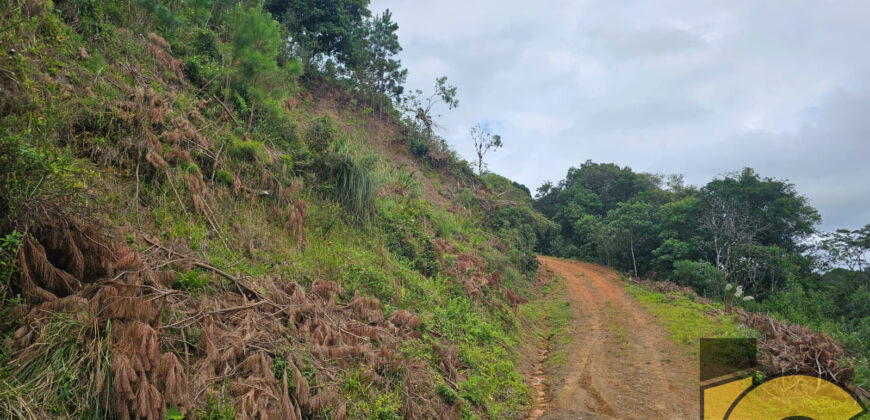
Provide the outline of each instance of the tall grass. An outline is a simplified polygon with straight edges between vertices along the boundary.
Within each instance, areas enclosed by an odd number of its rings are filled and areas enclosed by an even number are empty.
[[[353,214],[357,219],[365,220],[371,217],[374,207],[375,189],[371,170],[362,163],[348,154],[342,153],[328,153],[321,157],[317,166],[319,174],[323,179],[325,190],[329,191],[339,203]]]
[[[90,320],[83,321],[66,314],[57,313],[37,332],[39,336],[34,343],[21,350],[17,356],[19,362],[14,368],[10,366],[0,374],[0,418],[40,419],[61,416],[65,413],[77,413],[76,417],[82,419],[109,419],[107,398],[112,392],[107,388],[111,382],[109,345],[107,339],[109,331],[102,331]]]

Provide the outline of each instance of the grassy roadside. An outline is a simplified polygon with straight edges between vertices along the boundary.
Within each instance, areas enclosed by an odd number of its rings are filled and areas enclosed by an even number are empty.
[[[666,327],[673,342],[691,356],[697,358],[699,351],[698,343],[702,337],[753,337],[757,335],[753,331],[742,326],[730,315],[725,315],[722,311],[723,305],[703,303],[683,294],[668,294],[652,291],[626,281],[624,287],[628,294],[642,305],[658,322]]]
[[[574,317],[571,303],[567,295],[567,290],[564,277],[556,275],[546,279],[541,279],[539,273],[539,281],[543,282],[538,292],[534,294],[538,297],[520,308],[520,315],[522,319],[526,319],[530,324],[525,342],[530,344],[529,348],[536,351],[540,342],[546,340],[549,344],[549,350],[545,368],[548,372],[554,370],[563,365],[567,359],[567,349],[574,339],[573,335],[569,333],[569,327]]]

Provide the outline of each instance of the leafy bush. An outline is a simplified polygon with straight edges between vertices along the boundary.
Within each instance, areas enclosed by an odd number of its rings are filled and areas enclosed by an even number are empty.
[[[268,156],[262,143],[252,140],[233,140],[227,151],[230,156],[249,162],[263,162],[268,160]]]
[[[326,151],[338,137],[339,131],[335,122],[328,116],[324,116],[317,119],[311,127],[306,131],[306,140],[309,146],[309,149],[318,153]]]
[[[382,226],[386,234],[387,247],[393,253],[404,258],[410,266],[425,276],[430,277],[436,275],[442,268],[432,243],[432,236],[424,230],[422,223],[428,223],[418,202],[405,202],[400,205],[386,209],[382,213]]]
[[[455,402],[458,397],[457,392],[452,388],[443,382],[439,382],[437,388],[438,393],[446,403],[451,405]]]
[[[284,111],[281,101],[269,101],[265,103],[258,103],[255,119],[255,133],[270,141],[275,145],[287,149],[294,149],[299,148],[298,124],[288,113]]]
[[[31,134],[29,129],[22,135],[0,136],[0,208],[0,212],[5,213],[7,220],[0,220],[0,227],[9,226],[14,227],[23,222],[18,219],[31,217],[36,210],[43,206],[66,202],[69,196],[82,185],[72,176],[79,172],[75,167],[71,154],[67,151],[58,152],[48,149],[35,147],[28,138]]]
[[[824,295],[820,295],[807,290],[805,286],[797,282],[790,282],[784,290],[771,296],[763,301],[763,308],[774,313],[783,318],[795,323],[799,323],[805,325],[817,325],[818,321],[824,319],[828,312],[827,308],[830,306]]]
[[[424,136],[417,132],[410,132],[407,138],[409,149],[413,155],[419,158],[423,158],[427,156],[429,152],[430,147]]]
[[[217,169],[215,173],[215,179],[220,183],[227,185],[232,185],[235,179],[234,175],[228,171],[221,169]]]
[[[194,175],[200,172],[200,170],[199,166],[192,162],[185,161],[180,163],[179,167],[186,173]]]
[[[203,289],[211,283],[211,278],[196,271],[186,271],[178,274],[173,284],[173,288],[191,291],[198,291]]]
[[[197,410],[195,418],[203,420],[232,420],[236,418],[233,404],[230,398],[226,396],[218,396],[209,390],[205,407]]]
[[[725,287],[725,282],[724,273],[703,260],[702,262],[685,260],[674,261],[674,269],[671,279],[677,284],[690,287],[702,296],[714,298],[721,297]]]

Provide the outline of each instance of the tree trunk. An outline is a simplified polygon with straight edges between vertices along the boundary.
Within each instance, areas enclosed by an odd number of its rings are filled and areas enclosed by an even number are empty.
[[[639,278],[638,273],[633,245],[633,234],[631,230],[629,231],[630,237],[630,249],[632,258],[633,266],[635,274],[635,278]]]

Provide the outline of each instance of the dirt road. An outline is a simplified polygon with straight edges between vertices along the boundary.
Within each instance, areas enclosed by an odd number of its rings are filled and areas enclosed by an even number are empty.
[[[576,317],[571,330],[575,339],[565,350],[566,362],[540,379],[545,385],[536,388],[546,389],[546,395],[538,403],[540,410],[532,410],[532,418],[557,419],[697,419],[699,413],[697,364],[671,342],[665,330],[660,326],[622,289],[618,275],[607,268],[591,264],[545,257],[539,257],[540,262],[565,277]]]

